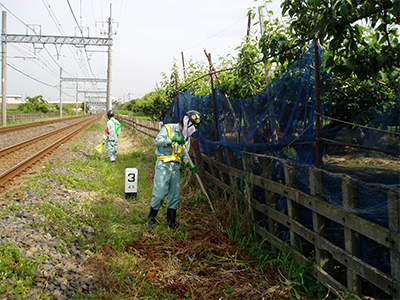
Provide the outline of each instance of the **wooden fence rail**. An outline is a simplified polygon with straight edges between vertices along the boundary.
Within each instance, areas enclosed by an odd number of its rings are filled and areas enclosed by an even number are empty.
[[[163,125],[162,122],[153,121],[140,119],[129,117],[119,115],[118,118],[121,122],[133,128],[134,128],[140,132],[150,136],[152,137],[156,137]]]
[[[331,196],[323,194],[323,171],[314,167],[307,166],[309,175],[310,195],[296,189],[296,175],[292,163],[288,161],[282,161],[284,172],[284,183],[272,180],[273,163],[277,158],[251,153],[242,153],[242,168],[238,168],[232,151],[228,149],[217,150],[214,158],[205,155],[201,155],[209,170],[203,175],[211,185],[219,188],[225,195],[229,194],[237,200],[240,195],[249,199],[252,211],[252,223],[258,235],[270,243],[273,249],[278,245],[289,247],[300,264],[307,262],[312,263],[312,269],[311,274],[326,286],[340,293],[353,293],[359,296],[363,295],[362,278],[385,292],[394,299],[400,299],[400,253],[399,208],[400,194],[398,190],[390,190],[387,195],[389,223],[389,229],[351,213],[357,208],[357,193],[355,181],[350,177],[342,176],[342,208],[332,205],[323,199]],[[362,260],[360,234],[390,250],[390,257],[391,273],[387,274]],[[326,220],[331,220],[343,227],[345,248],[341,247],[328,240],[326,234]],[[332,258],[343,265],[346,270],[346,280],[339,280],[331,274],[328,263]],[[312,211],[312,229],[300,222],[300,206],[302,206]],[[314,246],[315,258],[311,258],[302,253],[301,238]],[[286,208],[287,214],[277,210],[275,200],[277,196],[285,197],[287,201]],[[265,195],[265,204],[257,199],[253,190],[255,186],[263,188]],[[261,176],[253,174],[251,166],[253,161],[262,166]],[[288,237],[286,240],[277,230],[280,224],[288,229]],[[247,191],[237,191],[237,180],[244,180]],[[198,159],[196,164],[202,164]]]
[[[308,178],[301,178],[309,183],[309,194],[296,188],[297,181],[295,168],[299,166],[287,161],[264,155],[243,152],[242,157],[238,162],[231,150],[219,148],[213,157],[194,152],[194,158],[199,168],[200,176],[213,191],[216,186],[227,197],[232,197],[237,202],[249,203],[251,210],[251,221],[258,236],[271,244],[271,251],[276,251],[277,247],[288,247],[300,265],[307,261],[312,266],[310,274],[336,293],[353,293],[359,296],[363,295],[364,287],[363,282],[371,283],[395,299],[400,299],[400,193],[398,189],[388,191],[387,198],[388,228],[374,223],[355,214],[358,200],[358,188],[355,180],[347,176],[341,175],[341,189],[335,193],[341,195],[342,208],[326,202],[333,195],[327,195],[323,173],[335,175],[311,166],[300,166],[308,169]],[[361,235],[388,249],[390,260],[390,273],[386,273],[367,263],[363,259],[361,249]],[[327,238],[327,222],[334,222],[343,229],[344,246],[336,245]],[[142,120],[135,123],[136,129],[148,135],[155,137],[163,124]],[[333,259],[344,267],[344,278],[337,278],[327,264]],[[312,217],[311,224],[305,224],[300,221],[301,209],[310,209]],[[283,168],[284,180],[273,180],[273,173],[278,164]],[[316,256],[311,256],[302,246],[306,240],[312,246]],[[278,210],[277,198],[286,199],[285,213]],[[263,200],[259,199],[254,191],[255,187],[263,189]],[[256,162],[262,171],[255,175],[251,168]],[[278,229],[283,227],[287,229],[287,234],[283,235]],[[239,190],[240,182],[244,182],[245,190]]]

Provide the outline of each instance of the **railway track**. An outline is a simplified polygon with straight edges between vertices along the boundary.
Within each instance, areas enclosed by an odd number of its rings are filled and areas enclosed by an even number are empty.
[[[97,121],[99,120],[102,114],[87,117],[75,118],[75,124],[60,128],[41,135],[7,147],[0,150],[0,159],[2,162],[0,165],[0,188],[2,188],[11,180],[26,170],[56,149],[61,145],[65,143]],[[41,122],[33,122],[35,123],[23,124],[28,126],[17,125],[12,129],[13,131],[22,130],[29,128],[33,128],[28,124],[32,124],[41,123],[39,126],[45,125]],[[15,128],[19,126],[19,130]],[[18,132],[13,133],[18,135]],[[49,122],[54,122],[54,120]]]
[[[5,134],[16,131],[24,130],[29,128],[30,129],[36,127],[47,125],[51,124],[64,122],[69,120],[73,120],[77,121],[81,119],[88,118],[90,118],[90,116],[78,116],[80,117],[65,118],[55,119],[43,121],[34,122],[26,123],[15,125],[0,127],[0,135]]]

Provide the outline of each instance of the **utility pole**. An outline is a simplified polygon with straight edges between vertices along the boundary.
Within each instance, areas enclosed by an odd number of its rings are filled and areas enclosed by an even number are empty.
[[[6,12],[3,10],[2,15],[2,70],[1,74],[2,78],[2,116],[3,126],[6,126],[6,43],[16,43],[41,44],[44,48],[46,44],[61,45],[71,45],[84,47],[89,46],[107,46],[110,50],[113,42],[111,38],[107,38],[68,36],[55,36],[31,35],[7,34],[6,27]],[[111,72],[110,72],[107,79],[87,78],[78,79],[77,77],[71,81],[83,80],[81,81],[111,81]],[[62,75],[62,70],[60,70],[60,117],[62,117],[62,85],[61,81],[63,80]],[[112,30],[110,32],[109,36],[112,36]],[[108,63],[111,64],[111,60],[109,59]],[[110,95],[108,98],[111,99]]]
[[[2,72],[1,70],[2,82],[1,86],[2,88],[2,126],[6,126],[7,124],[7,114],[6,112],[7,108],[6,87],[6,42],[4,38],[2,40]],[[4,37],[6,34],[6,20],[7,18],[6,11],[2,11],[2,36]]]
[[[60,101],[60,108],[59,106],[60,113],[60,117],[61,119],[63,115],[62,110],[62,69],[60,66],[60,95],[59,93]]]
[[[77,93],[83,93],[84,95],[84,105],[83,114],[86,115],[86,110],[87,104],[86,100],[87,98],[87,94],[104,94],[108,93],[105,91],[93,90],[95,91],[84,90],[86,91],[81,90],[77,90]]]
[[[76,116],[78,116],[78,82],[76,82]]]
[[[112,47],[110,44],[108,47],[108,60],[107,79],[107,98],[106,109],[107,111],[111,109],[112,108],[111,93],[111,86],[112,66]],[[112,40],[112,4],[110,4],[110,16],[108,22],[108,38]]]

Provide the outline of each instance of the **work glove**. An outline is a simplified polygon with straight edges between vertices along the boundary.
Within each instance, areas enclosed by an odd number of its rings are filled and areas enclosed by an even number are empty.
[[[173,136],[172,138],[172,142],[176,142],[181,145],[183,145],[185,142],[183,137],[181,136]]]
[[[197,174],[198,173],[198,169],[196,165],[194,163],[192,168],[191,164],[190,166],[190,162],[186,162],[188,163],[186,164],[190,169],[193,173]]]

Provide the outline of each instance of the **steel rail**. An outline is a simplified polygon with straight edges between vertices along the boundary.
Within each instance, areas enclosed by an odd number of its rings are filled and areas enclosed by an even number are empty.
[[[26,145],[28,145],[34,143],[51,136],[55,134],[59,133],[63,131],[68,130],[69,126],[67,126],[49,132],[39,136],[29,139],[17,144],[12,145],[3,149],[0,149],[0,157],[5,155],[14,150],[16,150]]]
[[[9,181],[13,178],[18,175],[44,157],[56,148],[61,144],[69,140],[74,136],[91,125],[97,121],[101,117],[97,117],[87,123],[81,126],[75,130],[53,143],[49,145],[45,148],[33,155],[4,172],[0,174],[0,187],[4,187],[8,181]]]
[[[83,116],[67,118],[62,118],[50,120],[33,122],[26,123],[1,127],[0,128],[0,135],[15,131],[23,130],[28,128],[32,128],[45,125],[54,123],[58,123],[68,121],[75,119],[86,118],[90,116],[91,115],[87,116]]]

